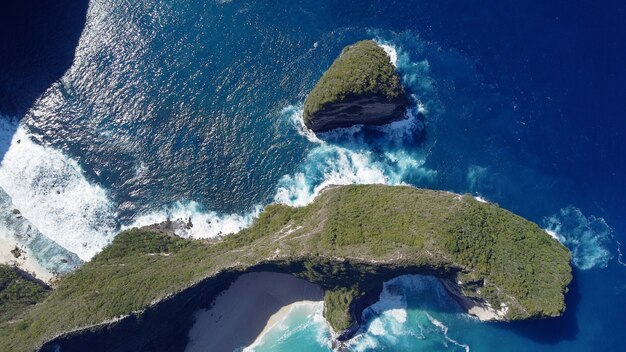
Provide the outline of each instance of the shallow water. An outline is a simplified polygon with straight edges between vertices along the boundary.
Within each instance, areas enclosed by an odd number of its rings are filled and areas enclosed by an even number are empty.
[[[620,33],[624,33],[623,5],[557,1],[550,3],[453,2],[389,1],[323,1],[317,2],[209,1],[129,2],[92,0],[73,63],[67,72],[43,94],[20,122],[3,121],[2,145],[8,146],[0,167],[0,185],[23,213],[45,236],[86,260],[107,244],[120,228],[172,218],[191,218],[195,226],[186,236],[200,237],[225,235],[249,224],[263,206],[275,200],[293,205],[306,205],[325,185],[359,183],[404,184],[474,194],[528,218],[554,233],[574,254],[576,282],[568,296],[568,312],[563,319],[507,325],[479,323],[458,312],[428,279],[400,279],[393,299],[403,302],[399,310],[370,315],[368,329],[351,345],[355,350],[414,349],[441,350],[620,350],[623,337],[618,328],[624,324],[626,279],[618,241],[624,242],[626,208],[624,127],[624,51]],[[356,127],[315,136],[303,129],[299,121],[303,99],[343,46],[361,39],[375,39],[396,56],[396,65],[414,101],[406,119],[388,126],[369,128]],[[302,326],[297,313],[269,346],[279,350],[298,345],[328,349],[324,324]],[[421,281],[428,289],[413,289]]]

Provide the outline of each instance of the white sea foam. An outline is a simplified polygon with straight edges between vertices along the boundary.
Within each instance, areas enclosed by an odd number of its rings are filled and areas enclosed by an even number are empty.
[[[448,327],[440,321],[432,317],[430,314],[426,313],[427,316],[431,323],[442,331],[446,340],[460,347],[464,348],[466,352],[470,352],[470,346],[459,342],[454,339],[450,338],[448,334]]]
[[[242,349],[242,352],[248,352],[272,350],[275,345],[279,345],[298,333],[304,331],[311,331],[315,332],[317,342],[322,346],[326,346],[330,349],[332,345],[332,341],[326,320],[323,316],[323,302],[297,302],[290,305],[289,311],[282,316],[280,320],[273,325],[260,336],[257,339],[253,344]]]
[[[145,226],[161,222],[167,220],[177,220],[192,225],[187,227],[178,228],[175,232],[178,236],[190,238],[216,238],[237,232],[249,226],[262,210],[260,205],[255,206],[252,210],[244,214],[222,214],[212,211],[205,211],[199,203],[191,201],[185,203],[181,202],[177,202],[172,206],[137,217],[131,225],[127,225],[122,229]]]
[[[386,331],[380,318],[378,317],[371,321],[370,323],[368,331],[370,333],[377,336],[385,334]]]
[[[398,57],[396,49],[393,46],[385,44],[378,43],[378,44],[387,54],[388,55],[393,66],[397,67],[398,63]]]
[[[378,301],[363,312],[363,319],[370,322],[348,343],[351,348],[358,351],[373,350],[380,345],[394,345],[407,339],[413,341],[439,339],[463,348],[468,351],[470,346],[460,343],[448,336],[448,327],[440,320],[435,319],[429,312],[443,308],[447,311],[453,306],[458,307],[452,298],[447,294],[439,281],[435,278],[429,276],[415,275],[405,275],[393,279],[384,283],[383,290]],[[420,306],[410,306],[411,313],[409,317],[409,309],[407,300],[411,297],[420,297]],[[428,323],[436,326],[436,330],[424,328]],[[459,309],[459,316],[463,315]]]
[[[372,162],[370,153],[357,153],[346,149],[324,144],[314,150],[307,158],[309,162],[304,167],[305,171],[299,172],[294,175],[286,175],[280,180],[275,199],[278,202],[294,206],[303,206],[312,202],[321,190],[331,185],[364,184],[384,184],[390,181],[389,177],[384,174],[383,170]]]
[[[116,231],[114,207],[105,190],[101,187],[90,182],[85,178],[83,170],[77,162],[56,149],[38,144],[33,141],[27,130],[16,122],[5,118],[0,118],[0,140],[3,145],[10,145],[0,164],[0,186],[10,195],[15,206],[46,236],[77,255],[84,260],[88,260],[111,241]]]
[[[354,337],[349,343],[350,347],[354,350],[358,352],[367,351],[375,351],[379,345],[379,344],[375,336],[363,334]]]
[[[425,157],[418,152],[407,153],[404,143],[412,146],[411,138],[424,128],[424,123],[416,116],[427,112],[426,104],[413,96],[414,107],[408,111],[404,119],[382,126],[373,126],[367,127],[360,125],[339,129],[316,135],[304,125],[302,117],[302,104],[286,106],[280,113],[281,118],[301,136],[313,145],[297,172],[285,175],[278,182],[273,201],[293,206],[304,206],[312,202],[323,189],[333,185],[366,184],[378,184],[399,185],[404,184],[407,177],[420,181],[432,181],[436,175],[436,171],[424,167]],[[131,226],[145,225],[170,219],[187,219],[191,217],[194,227],[183,235],[194,237],[213,237],[234,232],[250,225],[261,209],[261,205],[244,215],[232,214],[225,215],[203,210],[195,203],[177,203],[171,207],[138,217]],[[428,64],[423,62],[411,62],[407,54],[402,53],[390,43],[377,41],[384,47],[407,81],[423,91],[429,88]],[[376,132],[380,135],[374,140],[365,138],[367,130]]]
[[[480,196],[474,196],[474,197],[478,202],[485,203],[489,203],[486,199]]]
[[[555,239],[557,240],[561,240],[559,238],[559,235],[554,231],[547,229],[543,230],[549,235]]]
[[[470,190],[475,191],[479,189],[485,183],[483,182],[488,182],[487,177],[488,168],[475,165],[470,165],[468,168],[466,179],[467,178],[468,185]]]
[[[302,124],[302,109],[298,106],[290,106],[282,110],[282,114],[300,134],[316,145],[308,154],[299,172],[283,176],[279,182],[274,200],[278,202],[294,206],[303,206],[310,203],[323,189],[331,185],[366,184],[389,184],[393,185],[404,184],[403,179],[409,174],[431,180],[437,173],[423,167],[425,159],[419,155],[412,155],[399,148],[393,148],[406,138],[422,129],[424,125],[410,112],[405,119],[384,126],[368,127],[383,134],[376,142],[378,147],[390,149],[378,154],[374,153],[371,146],[365,141],[363,136],[364,126],[354,126],[349,128],[337,129],[317,136]]]
[[[603,218],[592,216],[594,215],[586,216],[579,209],[571,205],[563,208],[558,213],[544,219],[544,227],[547,232],[569,248],[572,253],[573,261],[574,265],[582,270],[587,270],[593,268],[604,268],[613,257],[609,248],[613,240],[613,231]]]
[[[618,259],[618,263],[623,266],[626,266],[626,264],[623,260],[623,254],[621,248],[621,242],[620,242],[616,240],[617,245]]]

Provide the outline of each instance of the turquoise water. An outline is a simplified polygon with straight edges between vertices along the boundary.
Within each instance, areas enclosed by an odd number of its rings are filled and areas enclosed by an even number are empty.
[[[297,303],[292,306],[288,314],[267,331],[261,338],[259,342],[244,349],[243,352],[250,351],[264,352],[277,351],[292,351],[296,350],[309,351],[332,351],[331,344],[330,333],[322,315],[323,305],[322,301],[315,303]]]
[[[368,315],[366,329],[347,346],[354,350],[591,351],[622,351],[626,285],[624,260],[619,243],[624,243],[626,203],[624,125],[624,7],[618,2],[557,1],[553,2],[447,1],[152,1],[138,2],[93,0],[90,4],[71,67],[35,101],[24,115],[2,118],[0,186],[42,236],[87,261],[124,228],[175,218],[192,218],[194,229],[180,234],[189,237],[213,237],[228,234],[248,225],[266,204],[276,201],[298,206],[309,203],[325,185],[365,183],[407,184],[475,195],[535,221],[569,247],[574,256],[575,278],[567,297],[568,310],[564,318],[515,324],[483,324],[467,316],[428,278],[403,278],[387,284],[387,295]],[[405,86],[413,98],[405,120],[381,127],[356,127],[314,136],[300,125],[301,106],[308,92],[344,46],[360,39],[374,39],[393,53]],[[282,328],[271,333],[257,350],[328,350],[328,331],[315,312],[304,309],[289,316]]]

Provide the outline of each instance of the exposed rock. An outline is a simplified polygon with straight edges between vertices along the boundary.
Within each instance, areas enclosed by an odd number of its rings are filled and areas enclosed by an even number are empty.
[[[118,235],[111,244],[74,274],[69,285],[59,284],[57,292],[27,315],[40,330],[8,336],[17,351],[38,349],[52,352],[57,345],[64,351],[101,351],[152,350],[156,347],[182,343],[193,321],[193,312],[199,308],[207,307],[219,293],[241,274],[258,271],[286,273],[319,285],[325,292],[325,316],[337,340],[348,339],[359,329],[363,310],[378,299],[383,283],[398,276],[412,274],[429,275],[448,280],[449,289],[474,314],[490,313],[492,320],[507,321],[557,316],[565,310],[564,295],[571,278],[570,255],[567,249],[536,225],[492,204],[478,202],[472,197],[402,186],[363,185],[336,187],[323,192],[308,206],[295,208],[284,205],[269,205],[251,227],[213,242],[195,241],[173,236],[169,226],[129,230]],[[133,295],[127,288],[141,287],[142,295]],[[57,316],[54,324],[41,324],[50,316]],[[62,297],[74,297],[70,302]]]
[[[18,259],[22,256],[23,252],[18,246],[15,246],[15,247],[11,252],[16,259]]]
[[[335,128],[346,127],[358,124],[371,125],[382,125],[403,117],[408,106],[409,102],[403,87],[388,54],[372,40],[365,40],[346,47],[318,82],[305,101],[303,118],[306,126],[316,132],[328,131]]]

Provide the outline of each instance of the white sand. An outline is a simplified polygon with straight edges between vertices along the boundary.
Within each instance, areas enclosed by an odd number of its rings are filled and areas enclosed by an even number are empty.
[[[276,323],[282,320],[289,311],[291,304],[304,301],[323,301],[323,290],[318,286],[286,274],[260,272],[241,275],[226,291],[217,297],[212,308],[196,311],[196,321],[189,333],[189,342],[186,348],[186,352],[226,351],[230,352],[253,344],[259,337]]]
[[[38,262],[27,248],[20,246],[22,253],[20,257],[16,259],[11,251],[16,247],[15,243],[7,239],[5,235],[0,233],[0,263],[5,264],[14,265],[22,270],[27,272],[34,276],[34,277],[47,283],[55,276],[42,266]]]
[[[274,314],[270,317],[261,333],[257,337],[254,341],[250,346],[255,346],[261,343],[262,340],[267,333],[278,324],[284,321],[286,317],[292,310],[298,306],[302,305],[311,304],[316,304],[319,302],[317,301],[304,300],[292,303],[279,309],[279,311]],[[249,350],[248,349],[244,349],[244,352]]]

